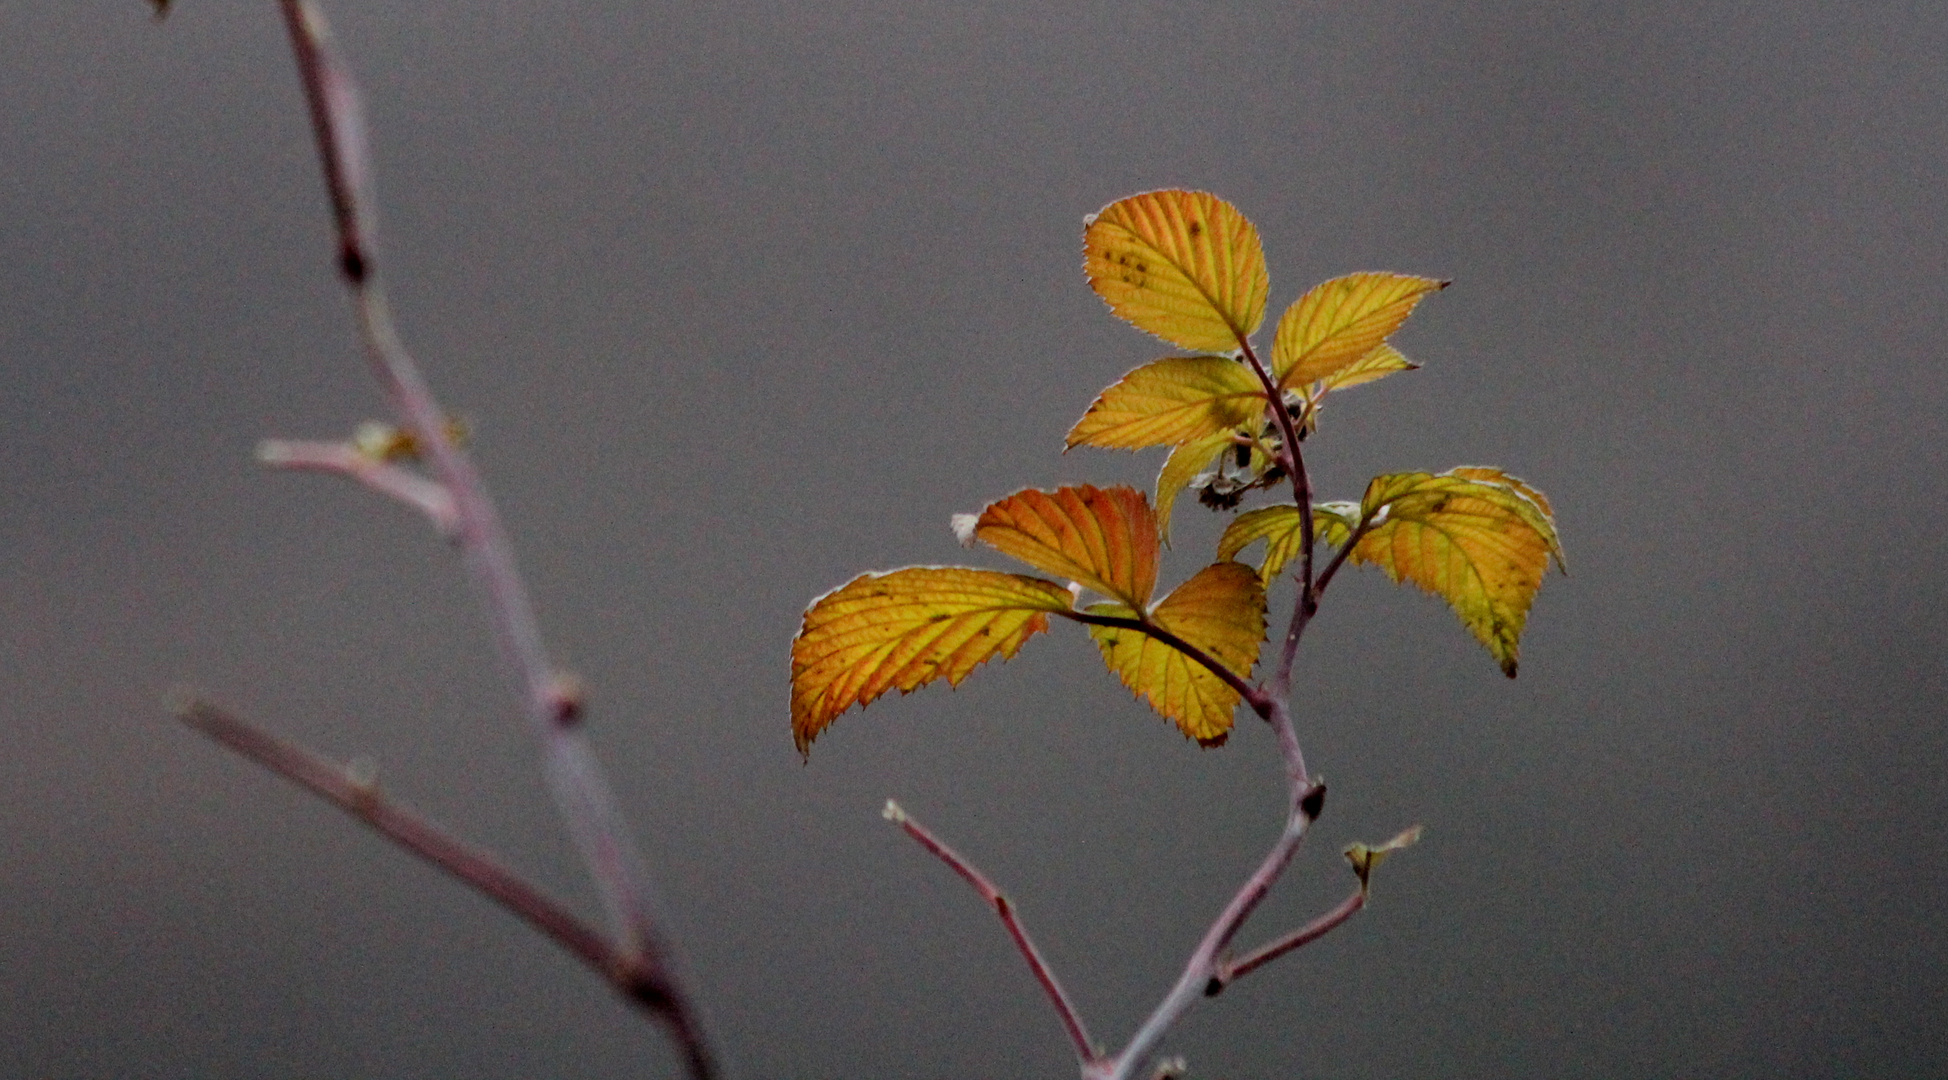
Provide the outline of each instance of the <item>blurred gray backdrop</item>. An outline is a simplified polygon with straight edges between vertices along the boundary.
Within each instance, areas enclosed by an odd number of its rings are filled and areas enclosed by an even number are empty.
[[[1273,741],[1249,715],[1227,748],[1202,752],[1128,698],[1074,627],[1059,626],[1006,666],[843,717],[801,765],[787,732],[787,643],[808,600],[867,568],[1001,558],[955,548],[946,520],[1024,485],[1151,481],[1161,456],[1057,451],[1099,388],[1166,349],[1113,319],[1080,276],[1081,216],[1139,189],[1205,187],[1235,202],[1263,230],[1277,310],[1317,279],[1365,268],[1453,277],[1398,338],[1426,369],[1336,398],[1310,455],[1327,496],[1353,498],[1376,471],[1500,464],[1554,498],[1575,576],[1546,583],[1512,684],[1438,603],[1366,573],[1342,579],[1306,647],[1300,730],[1333,791],[1314,844],[1244,937],[1254,941],[1312,916],[1351,883],[1336,849],[1423,821],[1428,839],[1381,874],[1373,907],[1341,932],[1197,1009],[1172,1043],[1200,1078],[1926,1076],[1948,1075],[1944,465],[1948,6],[1889,2],[1481,3],[563,2],[342,0],[329,10],[369,94],[390,286],[407,336],[450,406],[468,416],[559,655],[592,685],[594,735],[643,834],[714,1029],[737,1078],[1073,1076],[1063,1036],[988,909],[877,815],[892,795],[979,861],[1011,892],[1102,1038],[1124,1039],[1278,828],[1281,797]],[[251,452],[262,436],[338,436],[379,411],[332,268],[321,183],[276,10],[267,0],[186,0],[159,26],[135,0],[10,1],[0,9],[0,1046],[4,1077],[621,1077],[675,1073],[662,1039],[552,945],[328,809],[172,724],[160,700],[187,683],[330,755],[375,759],[390,790],[494,848],[593,915],[459,567],[419,519],[339,480],[263,472]],[[1166,580],[1188,575],[1222,523],[1188,505]]]

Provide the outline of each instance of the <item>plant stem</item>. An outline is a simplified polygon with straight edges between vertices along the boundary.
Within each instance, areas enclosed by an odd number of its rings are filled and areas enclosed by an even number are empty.
[[[883,814],[970,884],[995,910],[1054,1007],[1085,1070],[1100,1060],[1100,1055],[1075,1006],[1027,933],[1012,904],[989,879],[965,858],[907,815],[896,802],[888,800]]]
[[[454,536],[458,524],[453,502],[445,486],[414,471],[380,460],[347,443],[285,440],[265,440],[258,447],[258,460],[274,468],[315,471],[339,474],[354,480],[372,490],[406,504],[424,514],[444,536]]]
[[[452,503],[452,534],[485,605],[499,653],[519,688],[528,722],[540,745],[548,787],[616,928],[625,965],[658,990],[686,1044],[694,1076],[705,1078],[713,1073],[687,993],[681,991],[671,949],[662,934],[646,870],[600,767],[579,728],[581,706],[550,663],[500,518],[473,464],[448,435],[445,415],[398,335],[378,279],[369,162],[356,85],[338,55],[322,15],[309,0],[280,0],[311,116],[337,233],[340,273],[352,295],[366,354],[390,401]]]
[[[1208,929],[1175,984],[1122,1051],[1105,1063],[1109,1068],[1093,1075],[1085,1070],[1087,1080],[1130,1080],[1142,1070],[1159,1042],[1189,1007],[1199,999],[1218,970],[1220,955],[1289,864],[1323,803],[1324,785],[1315,783],[1293,802],[1283,832],[1257,868]]]
[[[661,972],[641,965],[635,957],[619,952],[603,936],[486,851],[459,840],[410,809],[388,799],[375,783],[302,747],[276,737],[213,704],[189,696],[175,706],[176,715],[185,724],[274,773],[318,795],[388,839],[482,893],[554,941],[615,986],[619,992],[666,1023],[684,1053],[691,1076],[702,1078],[715,1074],[708,1049],[682,1002],[680,990]]]
[[[1220,962],[1205,990],[1206,996],[1215,996],[1235,980],[1284,955],[1316,940],[1345,922],[1364,907],[1367,894],[1365,889],[1359,889],[1338,905],[1298,930],[1257,949],[1240,959]]]

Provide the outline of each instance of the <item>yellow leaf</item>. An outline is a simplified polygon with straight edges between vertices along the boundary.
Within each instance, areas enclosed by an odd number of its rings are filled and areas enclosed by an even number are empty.
[[[1289,505],[1275,505],[1248,511],[1237,516],[1220,537],[1216,553],[1219,559],[1232,559],[1247,546],[1261,538],[1267,541],[1266,555],[1259,572],[1261,581],[1268,584],[1275,579],[1286,564],[1298,556],[1302,548],[1302,524],[1297,507]]]
[[[1119,627],[1089,626],[1107,665],[1133,693],[1142,697],[1186,735],[1207,746],[1222,743],[1230,730],[1239,693],[1200,663],[1142,631]],[[1242,678],[1249,678],[1265,634],[1265,596],[1257,575],[1244,564],[1226,561],[1207,566],[1159,602],[1149,614],[1150,621],[1198,648]],[[1133,618],[1137,613],[1122,604],[1099,604],[1088,609],[1093,613]]]
[[[1184,488],[1220,454],[1235,446],[1235,433],[1227,429],[1175,447],[1165,462],[1157,481],[1157,513],[1162,541],[1168,543],[1173,505]]]
[[[1260,539],[1267,541],[1266,555],[1259,572],[1261,580],[1268,586],[1289,563],[1301,555],[1303,527],[1297,507],[1289,505],[1275,505],[1241,513],[1227,528],[1219,540],[1217,554],[1220,559],[1232,559],[1246,547]],[[1339,546],[1344,544],[1359,522],[1358,505],[1348,503],[1316,504],[1313,509],[1315,541]]]
[[[1257,376],[1233,359],[1206,356],[1165,358],[1131,371],[1103,392],[1068,434],[1067,444],[1129,449],[1158,445],[1180,445],[1253,422],[1264,413],[1267,397]]]
[[[1546,497],[1537,489],[1497,468],[1482,466],[1463,466],[1448,470],[1446,475],[1505,485],[1524,497],[1540,511],[1540,518],[1531,523],[1549,540],[1552,554],[1561,570],[1566,573],[1566,560],[1554,525],[1552,508]]]
[[[1555,546],[1553,525],[1531,498],[1508,485],[1448,474],[1406,473],[1378,477],[1370,483],[1361,508],[1365,520],[1376,522],[1352,549],[1351,560],[1378,566],[1396,582],[1407,581],[1446,600],[1470,631],[1486,646],[1509,677],[1516,676],[1521,631]]]
[[[1343,852],[1359,879],[1362,896],[1369,890],[1371,872],[1392,853],[1418,842],[1423,832],[1422,826],[1415,824],[1377,847],[1359,843],[1350,844]]]
[[[989,505],[976,520],[974,537],[1044,572],[1069,578],[1132,607],[1144,607],[1154,589],[1159,555],[1159,538],[1155,516],[1142,492],[1123,486],[1102,489],[1083,484],[1049,493],[1029,488]]]
[[[1370,382],[1401,371],[1416,370],[1420,367],[1391,345],[1383,343],[1365,356],[1324,380],[1324,390],[1331,392]]]
[[[1274,372],[1282,388],[1295,389],[1331,377],[1363,360],[1399,327],[1423,296],[1446,286],[1446,281],[1382,272],[1364,272],[1333,279],[1314,287],[1287,309],[1278,324],[1272,358]]]
[[[1205,352],[1232,352],[1262,323],[1269,281],[1257,229],[1233,206],[1206,192],[1165,190],[1139,194],[1111,204],[1087,220],[1085,231],[1085,272],[1092,286],[1118,316],[1145,331],[1182,347]]]
[[[1053,582],[1002,572],[957,568],[910,568],[882,574],[866,574],[813,602],[792,645],[792,727],[799,751],[806,754],[813,739],[848,707],[868,704],[893,688],[905,693],[940,678],[956,686],[977,666],[995,656],[1011,658],[1031,635],[1047,630],[1047,613],[1071,610],[1073,599],[1067,589]]]

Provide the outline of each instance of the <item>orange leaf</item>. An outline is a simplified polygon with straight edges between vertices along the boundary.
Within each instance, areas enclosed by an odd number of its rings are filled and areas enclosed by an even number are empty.
[[[1169,357],[1133,370],[1105,390],[1070,431],[1067,446],[1087,445],[1130,450],[1157,445],[1180,445],[1252,422],[1263,414],[1267,398],[1259,379],[1239,362],[1225,357]]]
[[[977,666],[996,656],[1011,658],[1029,637],[1047,629],[1047,613],[1071,610],[1073,596],[1054,582],[1001,572],[959,568],[910,568],[882,574],[866,574],[813,602],[792,645],[792,727],[798,749],[805,754],[814,738],[850,706],[868,704],[893,688],[905,692],[941,678],[956,686]]]
[[[1118,316],[1145,331],[1183,347],[1204,352],[1232,352],[1261,324],[1269,283],[1257,229],[1230,204],[1206,192],[1165,190],[1139,194],[1111,204],[1085,221],[1085,272],[1092,286]]]
[[[1332,376],[1364,359],[1398,328],[1426,294],[1445,287],[1446,281],[1382,272],[1364,272],[1333,279],[1312,288],[1287,310],[1278,323],[1272,357],[1274,373],[1283,388],[1295,389]]]
[[[1061,488],[1052,493],[1028,488],[989,505],[976,520],[974,537],[1040,570],[1080,582],[1087,587],[1136,608],[1146,605],[1155,586],[1160,544],[1155,517],[1143,493],[1123,485],[1104,489],[1086,485]]]
[[[1205,666],[1147,633],[1130,628],[1089,626],[1107,665],[1127,686],[1188,736],[1207,746],[1220,744],[1229,732],[1241,694]],[[1257,574],[1247,565],[1226,561],[1207,566],[1159,602],[1149,614],[1149,621],[1201,650],[1242,678],[1250,676],[1265,634],[1265,595]],[[1135,618],[1136,612],[1120,604],[1101,604],[1090,607],[1090,613]]]

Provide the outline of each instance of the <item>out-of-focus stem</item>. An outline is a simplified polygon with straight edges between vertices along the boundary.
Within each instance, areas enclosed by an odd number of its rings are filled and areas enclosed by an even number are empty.
[[[883,814],[970,884],[995,910],[1051,1002],[1071,1040],[1079,1061],[1086,1069],[1099,1060],[1099,1054],[1075,1006],[1027,933],[1012,904],[987,877],[966,859],[909,816],[896,802],[888,800]]]
[[[688,1012],[674,1006],[681,993],[661,972],[643,966],[637,957],[618,951],[605,937],[489,853],[459,840],[408,808],[387,798],[374,780],[269,733],[215,705],[186,696],[173,706],[180,721],[255,763],[330,802],[396,844],[482,893],[567,950],[632,1000],[667,1024],[685,1055],[691,1075],[704,1078],[714,1074],[707,1047]]]
[[[346,476],[373,490],[417,509],[428,518],[443,535],[452,535],[458,526],[453,501],[445,486],[413,471],[376,458],[349,443],[287,440],[265,440],[258,448],[258,459],[275,468],[326,472]]]
[[[693,1007],[679,984],[670,947],[662,935],[645,867],[601,770],[578,728],[581,706],[549,663],[532,609],[497,512],[473,464],[448,435],[445,416],[398,335],[378,279],[369,163],[356,85],[338,55],[322,15],[309,0],[280,0],[314,127],[338,239],[339,270],[351,292],[367,356],[390,401],[452,503],[452,535],[483,598],[498,650],[520,689],[524,712],[540,745],[547,784],[620,935],[619,952],[645,983],[658,986],[657,1007],[667,1012],[684,1042],[695,1077],[713,1075]]]

